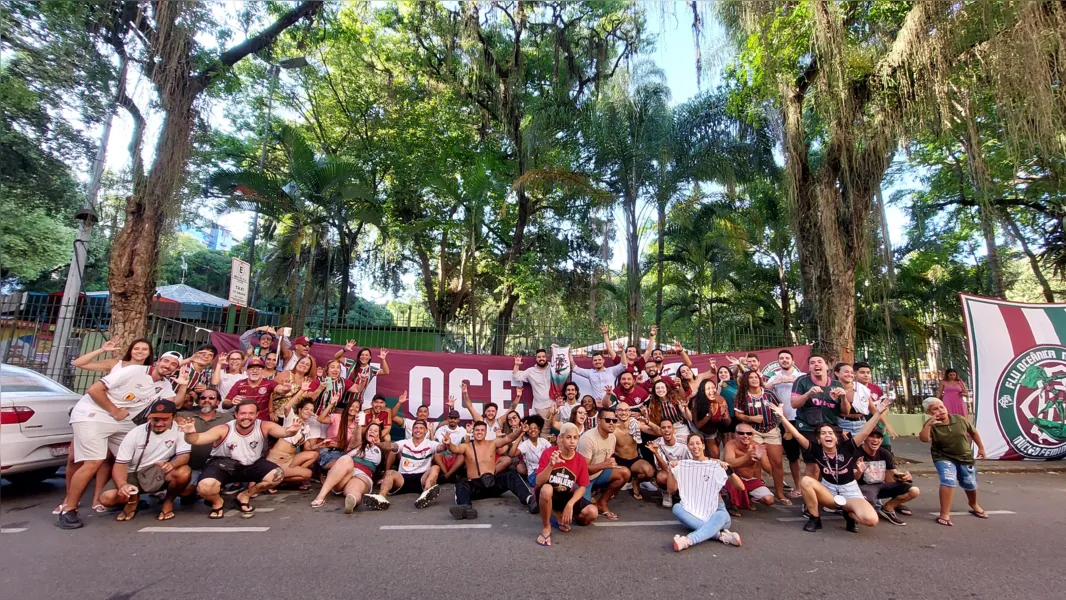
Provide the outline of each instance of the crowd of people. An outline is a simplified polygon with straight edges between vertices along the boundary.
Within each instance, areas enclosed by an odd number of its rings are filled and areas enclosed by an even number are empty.
[[[718,365],[713,357],[699,374],[679,343],[671,351],[682,359],[673,377],[663,373],[664,352],[652,327],[648,348],[613,348],[604,326],[605,351],[591,356],[592,368],[579,368],[570,354],[572,371],[593,383],[587,396],[570,380],[555,396],[548,350],[537,350],[533,366],[523,369],[517,356],[513,367],[514,400],[504,409],[493,403],[474,403],[464,382],[461,401],[473,419],[464,424],[451,396],[441,417],[431,420],[427,406],[409,407],[406,391],[391,408],[383,396],[363,397],[372,379],[389,375],[385,348],[372,366],[372,351],[350,342],[322,367],[315,363],[308,338],[287,339],[265,326],[241,335],[242,350],[223,353],[206,344],[186,358],[174,351],[155,356],[150,340],[136,339],[119,359],[101,357],[119,352],[112,342],[73,361],[76,367],[108,373],[90,387],[71,412],[73,440],[66,472],[66,496],[55,512],[59,528],[80,529],[79,503],[93,479],[92,511],[116,510],[119,522],[134,519],[146,494],[161,498],[159,521],[173,519],[175,501],[207,503],[211,520],[225,517],[227,498],[243,518],[254,517],[256,496],[285,486],[316,493],[309,505],[316,510],[341,495],[345,512],[388,509],[397,496],[411,494],[418,510],[434,504],[444,483],[454,483],[454,502],[448,510],[455,519],[476,519],[475,501],[511,494],[542,522],[537,544],[552,546],[552,527],[561,532],[598,520],[619,520],[611,504],[624,491],[641,501],[649,494],[692,532],[672,540],[676,552],[711,539],[739,547],[742,537],[728,528],[741,511],[802,501],[807,532],[821,530],[823,511],[839,512],[849,533],[884,521],[901,526],[919,492],[908,472],[898,470],[889,443],[894,433],[884,417],[890,401],[872,379],[870,364],[831,364],[814,352],[801,372],[788,349],[778,352],[778,370],[768,380],[755,353]],[[936,397],[924,401],[928,418],[918,438],[929,443],[940,481],[940,525],[952,526],[950,509],[954,488],[963,487],[973,516],[988,518],[978,503],[974,458],[985,458],[981,438],[971,424]],[[531,387],[533,409],[521,416],[521,386]],[[785,480],[785,462],[791,474],[792,486]]]

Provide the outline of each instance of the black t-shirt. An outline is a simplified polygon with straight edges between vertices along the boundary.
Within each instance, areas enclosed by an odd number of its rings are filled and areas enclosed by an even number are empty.
[[[866,469],[863,474],[860,484],[867,485],[874,485],[885,483],[885,478],[888,471],[895,470],[894,459],[892,453],[883,447],[879,447],[877,451],[872,455],[863,450],[859,458],[863,459]]]
[[[840,400],[830,397],[830,389],[842,387],[839,381],[830,379],[828,384],[822,385],[817,384],[809,375],[803,375],[792,386],[792,395],[802,395],[814,387],[820,387],[822,391],[818,394],[812,395],[805,404],[796,410],[796,427],[801,431],[814,431],[822,424],[828,424],[835,427],[839,424],[840,406]]]
[[[854,473],[855,464],[858,458],[864,457],[865,453],[855,444],[852,438],[839,443],[836,448],[836,454],[828,457],[820,444],[812,443],[809,450],[821,472],[823,480],[836,485],[845,485],[855,480]]]

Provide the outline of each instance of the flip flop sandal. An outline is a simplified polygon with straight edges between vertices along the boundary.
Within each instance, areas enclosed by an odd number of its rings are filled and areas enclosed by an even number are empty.
[[[313,488],[312,487],[310,483],[305,483],[300,485],[297,489],[301,492],[309,491]]]
[[[779,505],[788,506],[793,506],[793,504],[790,499],[786,498],[777,498],[779,499],[775,499],[775,503]]]
[[[790,491],[787,495],[788,498],[793,499],[801,498],[802,497],[802,493],[798,490],[794,489],[794,490]]]
[[[93,504],[92,509],[97,513],[103,513],[107,511],[108,510],[106,506],[100,503],[98,503],[94,505]]]
[[[901,515],[906,516],[913,516],[913,511],[906,507],[901,505],[900,507],[897,507],[896,512]]]
[[[989,517],[985,511],[977,511],[972,509],[967,511],[974,516],[981,519],[988,519]]]
[[[537,539],[537,544],[543,547],[548,547],[552,546],[551,539],[551,534],[546,535],[540,534]]]
[[[322,507],[325,503],[325,499],[321,500],[317,499],[313,501],[312,500],[311,507],[314,508],[318,508]]]
[[[618,515],[610,511],[606,511],[600,514],[610,521],[615,521],[619,519]]]
[[[953,522],[949,519],[946,519],[942,517],[937,517],[936,520],[937,523],[944,526],[949,526],[949,527],[953,526]]]
[[[217,508],[213,508],[211,512],[208,516],[209,519],[223,519],[225,511],[224,506]]]
[[[122,522],[132,520],[136,516],[139,506],[139,502],[135,502],[133,503],[127,503],[123,508],[121,512],[117,515],[115,520]],[[130,509],[131,505],[133,507],[132,512]]]
[[[243,518],[250,518],[254,515],[255,511],[255,507],[248,502],[242,502],[238,499],[234,498],[234,503],[237,509],[240,513]]]
[[[568,526],[565,526],[559,523],[557,519],[553,515],[550,519],[551,526],[555,528],[564,533],[568,532],[572,529]]]
[[[165,512],[160,512],[156,519],[159,521],[167,521],[172,519],[175,517],[175,513],[172,511],[167,511]]]

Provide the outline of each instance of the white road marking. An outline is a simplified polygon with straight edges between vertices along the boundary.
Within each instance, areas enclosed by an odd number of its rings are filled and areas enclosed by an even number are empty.
[[[631,527],[680,525],[681,523],[675,520],[657,521],[634,521],[630,522],[618,521],[600,521],[596,520],[591,524],[598,527]]]
[[[212,527],[208,526],[196,527],[162,527],[152,526],[142,528],[137,532],[146,533],[240,533],[263,532],[268,531],[270,527]]]
[[[381,530],[442,530],[465,529],[489,529],[493,526],[490,524],[449,524],[447,525],[386,525],[379,528]]]
[[[274,511],[276,509],[272,507],[257,507],[253,513],[265,513]],[[238,509],[230,509],[224,513],[224,517],[232,517],[241,513]]]
[[[14,533],[20,533],[28,530],[25,528],[0,528],[0,534],[5,533],[13,534]]]
[[[991,515],[1012,515],[1017,514],[1016,512],[1007,510],[986,510],[984,514]],[[949,515],[956,516],[970,515],[970,512],[958,511],[960,512],[953,511]],[[939,516],[940,512],[930,512],[927,514],[934,516]]]

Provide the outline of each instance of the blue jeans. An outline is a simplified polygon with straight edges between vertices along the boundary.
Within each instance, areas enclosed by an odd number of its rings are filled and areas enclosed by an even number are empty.
[[[694,531],[687,536],[694,545],[710,539],[716,539],[718,534],[721,530],[729,527],[732,522],[724,502],[720,501],[716,511],[708,520],[703,521],[687,512],[680,503],[674,504],[672,510],[674,515],[680,522]]]
[[[976,471],[974,465],[964,465],[946,460],[933,461],[938,473],[940,485],[951,488],[960,487],[966,491],[973,491],[977,489]]]
[[[598,473],[595,477],[590,478],[590,483],[586,488],[584,494],[585,500],[591,502],[592,500],[592,493],[595,488],[608,486],[607,485],[613,473],[613,469],[604,469]]]

